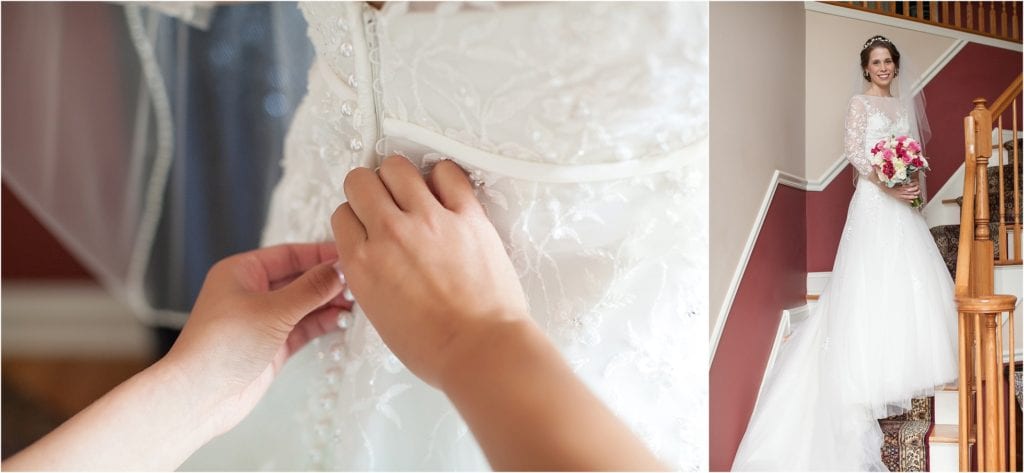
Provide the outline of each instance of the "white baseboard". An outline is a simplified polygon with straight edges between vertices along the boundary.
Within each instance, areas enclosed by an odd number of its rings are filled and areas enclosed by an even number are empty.
[[[757,399],[759,400],[764,388],[764,384],[769,373],[771,372],[780,351],[783,345],[791,334],[793,326],[802,322],[810,315],[810,309],[808,305],[804,305],[793,309],[788,309],[783,311],[775,336],[769,358],[760,382]]]
[[[829,272],[809,272],[807,275],[807,294],[812,295],[821,295],[829,281],[832,274],[830,270]]]
[[[97,284],[74,281],[5,282],[2,287],[2,315],[0,319],[3,356],[96,358],[147,358],[152,356],[155,344],[152,333],[132,312],[128,307],[118,301]]]

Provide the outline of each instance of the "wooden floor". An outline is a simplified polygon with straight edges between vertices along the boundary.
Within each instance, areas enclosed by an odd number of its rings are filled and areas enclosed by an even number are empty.
[[[150,360],[120,359],[96,359],[92,360],[13,358],[4,356],[0,367],[2,375],[2,397],[0,401],[3,436],[0,448],[0,456],[6,458],[27,446],[84,408],[114,387],[149,365]]]

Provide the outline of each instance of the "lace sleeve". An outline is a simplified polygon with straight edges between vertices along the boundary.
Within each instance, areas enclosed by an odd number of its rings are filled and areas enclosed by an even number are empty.
[[[865,143],[867,123],[867,113],[864,101],[854,97],[850,100],[845,122],[844,156],[857,170],[861,175],[866,175],[871,169],[870,159],[867,155]]]

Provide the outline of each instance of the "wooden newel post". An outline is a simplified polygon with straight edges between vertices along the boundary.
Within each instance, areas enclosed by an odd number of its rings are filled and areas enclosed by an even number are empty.
[[[992,147],[991,133],[992,127],[991,111],[986,107],[987,101],[983,98],[978,98],[973,101],[975,106],[970,114],[975,123],[975,141],[974,150],[976,170],[975,198],[974,213],[975,239],[972,254],[977,255],[994,255],[994,246],[991,240],[989,223],[990,219],[989,209],[987,169]],[[991,294],[994,290],[993,271],[993,262],[991,257],[977,257],[971,266],[973,281],[971,295],[976,296]]]

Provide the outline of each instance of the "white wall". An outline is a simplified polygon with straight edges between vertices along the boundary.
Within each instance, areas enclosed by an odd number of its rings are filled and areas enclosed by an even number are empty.
[[[710,7],[710,47],[712,59],[710,69],[711,124],[710,137],[711,152],[710,293],[711,331],[716,326],[732,276],[736,270],[773,173],[776,169],[799,175],[804,171],[804,6],[798,2],[762,3],[712,3]]]

